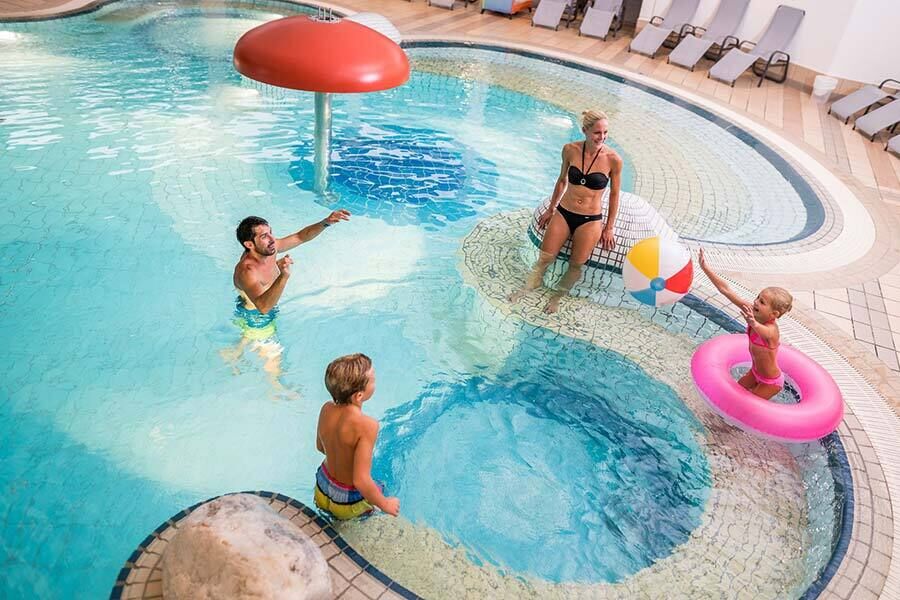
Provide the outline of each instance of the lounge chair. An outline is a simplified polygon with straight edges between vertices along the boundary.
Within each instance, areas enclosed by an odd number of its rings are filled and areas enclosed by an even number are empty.
[[[595,0],[593,7],[588,8],[582,21],[579,31],[579,35],[599,38],[605,41],[611,29],[614,36],[622,25],[622,18],[621,14],[622,6],[622,0]]]
[[[870,140],[874,140],[875,136],[882,130],[889,127],[892,134],[900,121],[900,99],[897,99],[856,119],[853,128],[861,132],[870,137]]]
[[[747,68],[752,66],[754,73],[760,77],[758,88],[762,83],[763,79],[768,78],[779,83],[785,82],[790,61],[790,55],[785,51],[790,44],[805,14],[803,10],[781,4],[777,9],[769,25],[757,43],[746,41],[733,48],[710,69],[708,76],[730,84],[733,87],[735,81]],[[780,78],[769,75],[769,70],[777,67],[783,67],[784,70]],[[757,67],[757,61],[765,61],[765,67]],[[742,49],[747,45],[753,46],[748,50]]]
[[[734,35],[743,19],[749,4],[749,0],[722,0],[711,22],[707,28],[689,25],[684,28],[685,36],[674,50],[669,55],[668,62],[693,70],[699,60],[708,53],[713,52],[708,56],[713,60],[717,60],[722,56],[723,48],[738,45],[739,41]]]
[[[891,99],[898,93],[886,91],[885,86],[890,82],[900,89],[900,81],[893,79],[886,79],[877,86],[867,85],[833,103],[830,107],[828,113],[848,123],[852,115],[864,109],[867,114],[870,111],[873,105],[887,99]]]
[[[511,19],[513,15],[527,9],[530,13],[532,9],[532,0],[482,0],[482,6],[481,13],[488,11],[506,14]]]
[[[557,30],[563,14],[566,10],[573,0],[542,0],[538,5],[534,12],[532,19],[532,26],[538,26],[551,28]]]
[[[652,17],[649,24],[644,27],[632,41],[628,48],[628,52],[637,52],[655,58],[656,53],[669,36],[674,33],[680,37],[682,36],[682,28],[692,20],[699,4],[699,0],[673,0],[665,17],[657,16]]]
[[[885,149],[890,151],[900,156],[900,134],[891,138],[888,142]]]

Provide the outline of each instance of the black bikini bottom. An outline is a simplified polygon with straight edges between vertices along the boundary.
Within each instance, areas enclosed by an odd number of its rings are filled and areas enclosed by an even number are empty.
[[[566,209],[561,206],[557,206],[557,211],[564,217],[572,235],[578,227],[584,224],[594,221],[602,220],[603,216],[602,214],[590,215],[575,213]]]

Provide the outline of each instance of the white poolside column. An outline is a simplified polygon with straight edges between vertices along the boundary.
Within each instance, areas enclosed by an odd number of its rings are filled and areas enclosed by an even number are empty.
[[[332,119],[331,104],[331,93],[315,92],[315,151],[314,192],[323,193],[327,190],[330,167],[331,137],[331,123]]]

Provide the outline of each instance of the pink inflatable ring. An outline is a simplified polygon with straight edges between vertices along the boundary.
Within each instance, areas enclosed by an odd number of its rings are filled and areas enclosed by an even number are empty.
[[[731,375],[732,367],[751,364],[747,338],[744,333],[718,336],[702,344],[692,356],[691,370],[695,385],[703,398],[728,422],[749,432],[771,439],[786,442],[806,442],[816,440],[833,432],[843,418],[843,402],[840,390],[828,372],[817,363],[799,351],[784,345],[779,349],[777,359],[786,381],[799,391],[800,402],[792,404],[782,404],[761,399],[739,385]]]

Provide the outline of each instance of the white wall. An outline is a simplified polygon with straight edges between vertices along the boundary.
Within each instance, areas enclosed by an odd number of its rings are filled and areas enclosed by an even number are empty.
[[[750,0],[750,5],[736,36],[743,40],[757,41],[770,21],[778,5],[785,4],[805,10],[806,15],[788,51],[795,63],[819,72],[857,81],[878,82],[888,77],[900,78],[900,34],[897,29],[900,22],[900,0]],[[653,15],[663,15],[672,0],[643,0],[640,19],[647,22]],[[720,0],[701,0],[694,20],[701,25],[709,24]]]
[[[838,45],[828,73],[837,77],[870,83],[879,83],[887,78],[900,79],[900,0],[856,0],[855,7],[842,39]]]

